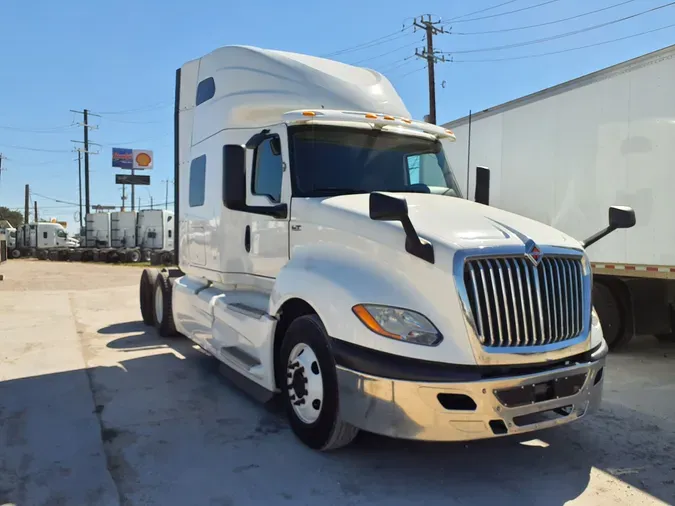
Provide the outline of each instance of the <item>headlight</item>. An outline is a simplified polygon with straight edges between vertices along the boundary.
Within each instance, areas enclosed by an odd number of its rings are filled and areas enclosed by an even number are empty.
[[[592,307],[591,316],[591,327],[595,327],[600,325],[599,317],[598,316],[596,311],[594,307]]]
[[[424,316],[414,311],[387,306],[364,304],[354,306],[352,310],[362,323],[372,331],[382,336],[419,345],[434,346],[442,342],[442,336],[436,327]]]

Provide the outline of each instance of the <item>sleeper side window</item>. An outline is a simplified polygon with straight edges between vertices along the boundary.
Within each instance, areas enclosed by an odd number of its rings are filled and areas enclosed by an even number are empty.
[[[48,238],[48,234],[45,230],[45,232],[43,232],[43,238],[46,239]]]
[[[280,139],[275,136],[264,140],[256,149],[254,163],[252,178],[252,193],[255,195],[267,196],[272,202],[280,203],[283,172],[283,164],[280,145]]]
[[[189,180],[189,207],[198,207],[203,205],[205,200],[205,187],[206,155],[203,155],[191,161]]]
[[[208,78],[203,80],[198,85],[196,96],[196,105],[198,106],[201,104],[214,97],[215,93],[215,82],[212,76]]]

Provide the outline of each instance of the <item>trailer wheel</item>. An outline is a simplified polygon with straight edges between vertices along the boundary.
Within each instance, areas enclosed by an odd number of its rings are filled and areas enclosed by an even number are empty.
[[[49,260],[52,261],[58,261],[60,256],[59,253],[59,251],[53,250],[51,251],[49,251],[48,256]]]
[[[629,308],[621,293],[620,285],[609,285],[605,283],[596,281],[593,285],[593,304],[598,314],[603,332],[604,337],[610,349],[615,350],[626,344],[632,339],[633,335],[632,331],[626,328],[626,320],[625,315]]]
[[[16,259],[20,258],[21,256],[21,251],[18,249],[13,249],[11,252],[11,258]]]
[[[127,252],[126,257],[126,261],[132,263],[136,263],[140,262],[141,258],[141,254],[139,250],[131,250]]]
[[[337,373],[334,358],[329,345],[329,338],[321,321],[317,315],[312,314],[298,317],[288,327],[281,348],[279,365],[285,369],[277,376],[284,379],[280,385],[283,400],[292,430],[304,444],[313,449],[323,451],[333,450],[348,445],[357,435],[358,429],[342,420],[340,416]]]
[[[153,306],[154,289],[157,276],[159,275],[159,269],[147,268],[143,270],[140,281],[140,288],[139,292],[140,306],[143,322],[147,325],[154,325]]]
[[[173,317],[172,300],[172,286],[169,278],[159,273],[156,279],[154,290],[153,311],[155,327],[159,330],[160,337],[171,337],[177,334]]]

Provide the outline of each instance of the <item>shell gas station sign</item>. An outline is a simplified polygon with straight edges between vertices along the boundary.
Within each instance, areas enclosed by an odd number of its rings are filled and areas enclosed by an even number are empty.
[[[123,148],[112,148],[112,166],[118,168],[132,170],[145,170],[153,168],[153,161],[154,159],[152,150],[131,149]]]

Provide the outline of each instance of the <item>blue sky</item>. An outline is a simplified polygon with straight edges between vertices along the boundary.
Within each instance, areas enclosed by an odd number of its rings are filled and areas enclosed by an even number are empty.
[[[156,152],[151,187],[136,187],[142,205],[165,202],[163,180],[172,179],[172,105],[175,68],[222,45],[245,44],[324,56],[390,35],[361,50],[338,53],[333,58],[383,71],[392,81],[415,118],[421,119],[428,111],[426,72],[423,61],[409,57],[422,43],[422,33],[408,30],[395,34],[415,16],[429,13],[444,20],[450,33],[435,37],[436,48],[449,52],[457,62],[437,65],[437,114],[439,123],[488,107],[675,43],[675,27],[594,47],[539,57],[529,55],[560,51],[628,36],[675,23],[675,5],[593,30],[506,49],[490,48],[538,40],[598,25],[667,4],[669,0],[476,0],[472,2],[455,0],[409,2],[404,0],[327,2],[236,2],[224,0],[195,0],[189,3],[154,0],[117,0],[113,2],[74,0],[3,0],[0,10],[0,151],[6,158],[0,184],[0,205],[22,209],[24,184],[29,183],[44,217],[66,220],[74,232],[78,198],[76,154],[71,140],[82,140],[82,128],[71,125],[82,118],[68,111],[86,108],[101,115],[91,120],[100,127],[92,132],[89,139],[100,144],[100,154],[91,157],[91,204],[120,205],[121,188],[115,185],[111,157],[111,146],[152,149]],[[515,30],[510,29],[559,20],[623,3],[604,11],[545,26]],[[448,20],[500,4],[505,4],[474,15]],[[466,60],[512,58],[523,56],[527,58],[480,62]]]

